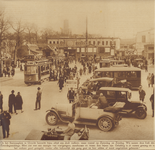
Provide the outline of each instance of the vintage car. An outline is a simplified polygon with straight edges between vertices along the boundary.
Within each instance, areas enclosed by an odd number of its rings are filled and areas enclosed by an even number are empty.
[[[141,69],[144,69],[144,60],[139,58],[140,59],[135,59],[134,62],[134,67],[137,67]]]
[[[56,106],[51,108],[50,110],[47,110],[46,118],[46,122],[50,125],[55,125],[60,121],[67,123],[68,123],[69,120],[74,118],[74,122],[75,124],[90,125],[96,125],[103,131],[108,131],[117,126],[122,117],[121,116],[117,111],[113,112],[107,112],[102,109],[95,109],[88,107],[92,104],[90,103],[86,103],[90,105],[81,105],[82,103],[80,99],[78,97],[78,100],[73,103],[65,104],[56,104]],[[89,102],[89,99],[88,100]]]
[[[99,99],[98,98],[100,94],[100,93],[104,93],[103,94],[106,98],[108,102],[111,107],[107,107],[106,110],[107,111],[113,111],[113,107],[115,107],[119,108],[120,113],[122,113],[129,114],[134,113],[136,117],[140,119],[144,119],[147,115],[147,108],[145,104],[140,102],[141,101],[131,101],[131,90],[127,88],[110,87],[101,87],[96,93],[95,91],[93,96],[91,96],[95,99]]]
[[[121,80],[119,81],[115,78],[105,77],[101,77],[103,78],[88,79],[83,83],[81,87],[83,91],[84,90],[88,89],[90,92],[91,92],[99,90],[99,88],[104,87],[114,87],[112,86],[117,87],[122,87],[129,88],[131,87],[131,83],[130,83],[125,80]]]

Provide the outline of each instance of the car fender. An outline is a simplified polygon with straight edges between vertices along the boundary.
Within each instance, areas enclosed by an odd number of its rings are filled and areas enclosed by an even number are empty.
[[[102,115],[97,119],[97,123],[98,122],[100,118],[105,117],[109,118],[114,124],[114,115],[113,117],[107,114],[106,115]]]
[[[68,123],[68,121],[64,121],[60,116],[56,109],[54,108],[50,108],[52,109],[45,111],[48,112],[53,112],[57,114],[59,120],[65,123]]]
[[[146,112],[147,110],[147,106],[144,104],[142,104],[138,106],[137,109],[139,108],[143,108]]]

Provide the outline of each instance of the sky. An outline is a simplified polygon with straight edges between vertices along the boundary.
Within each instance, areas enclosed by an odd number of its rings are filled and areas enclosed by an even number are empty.
[[[35,23],[40,29],[47,28],[51,28],[56,31],[60,31],[61,28],[63,28],[63,21],[67,19],[69,22],[69,27],[73,34],[82,34],[86,32],[86,17],[88,21],[88,33],[93,34],[101,35],[104,37],[110,37],[131,38],[135,37],[137,32],[148,30],[154,27],[154,0],[1,0],[0,5],[4,7],[7,15],[11,20],[16,21],[21,20],[26,23]]]

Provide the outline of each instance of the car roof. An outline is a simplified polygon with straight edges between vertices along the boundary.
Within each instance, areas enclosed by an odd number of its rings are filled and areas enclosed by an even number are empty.
[[[89,81],[93,82],[94,81],[111,81],[115,78],[105,77],[101,77],[103,78],[98,78],[90,79]]]
[[[112,91],[119,91],[123,92],[123,91],[127,92],[127,91],[131,92],[131,90],[127,88],[115,87],[102,87],[98,90]]]
[[[136,67],[116,67],[110,66],[112,67],[105,67],[94,70],[100,72],[109,71],[141,71],[141,69]]]

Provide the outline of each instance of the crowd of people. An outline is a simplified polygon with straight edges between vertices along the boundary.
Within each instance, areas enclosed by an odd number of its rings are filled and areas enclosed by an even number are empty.
[[[62,91],[62,89],[66,80],[77,80],[79,86],[80,80],[80,76],[91,74],[96,68],[97,70],[97,62],[92,57],[91,59],[87,58],[87,59],[88,60],[84,59],[79,60],[79,64],[80,63],[82,67],[78,68],[75,64],[72,68],[70,64],[73,64],[73,59],[69,60],[59,60],[57,65],[50,73],[50,80],[54,81],[58,81],[59,91]],[[3,131],[3,138],[9,137],[9,128],[11,116],[10,114],[14,114],[12,113],[18,114],[20,110],[21,114],[23,111],[23,100],[21,95],[18,91],[16,96],[14,93],[16,92],[12,89],[10,96],[9,94],[8,109],[9,107],[8,112],[4,110],[3,109],[3,95],[0,91],[0,108],[1,112],[0,117],[1,122],[0,125],[2,125]],[[40,87],[38,87],[38,88],[35,105],[35,110],[41,109],[41,99],[42,91]],[[15,74],[15,68],[13,67],[5,67],[5,65],[3,71],[5,78],[8,74],[8,77],[16,75]],[[75,97],[76,93],[72,87],[69,91],[68,89],[67,97],[70,103],[74,102]],[[99,108],[103,108],[102,105],[107,105],[106,99],[102,93],[99,98],[96,104]],[[149,73],[147,77],[148,87],[153,87],[154,83],[154,74]],[[146,94],[141,85],[139,89],[139,95],[140,101],[144,102],[145,96]],[[78,92],[79,96],[88,96],[92,93],[88,90],[82,91],[81,88],[78,88]],[[154,117],[154,93],[153,93],[150,98],[151,105],[152,109],[152,117]],[[125,60],[129,65],[133,63],[133,59],[126,58]]]

